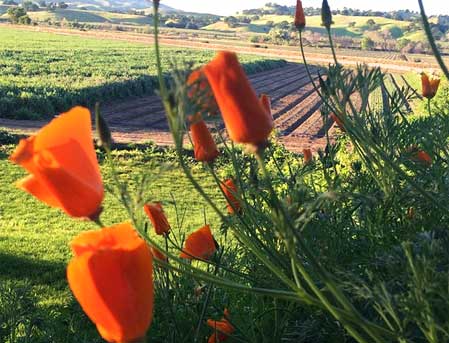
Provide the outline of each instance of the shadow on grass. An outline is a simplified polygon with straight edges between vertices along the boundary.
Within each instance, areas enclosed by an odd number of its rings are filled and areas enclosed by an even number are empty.
[[[35,285],[41,285],[50,286],[58,284],[59,288],[65,286],[65,274],[66,264],[61,262],[53,262],[34,259],[25,257],[2,253],[0,253],[0,279],[9,280],[25,281]]]

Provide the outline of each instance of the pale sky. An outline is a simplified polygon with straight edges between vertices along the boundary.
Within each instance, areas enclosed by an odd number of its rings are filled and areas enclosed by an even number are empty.
[[[232,14],[243,9],[257,8],[261,7],[268,2],[274,2],[283,5],[296,5],[296,0],[225,0],[221,1],[207,0],[160,0],[163,4],[186,11],[199,12],[226,15]],[[345,7],[362,9],[366,10],[370,9],[375,10],[394,10],[405,9],[418,10],[418,4],[417,0],[371,0],[367,1],[353,0],[329,0],[329,5],[333,8],[341,8]],[[449,0],[423,0],[428,14],[449,14]],[[303,0],[303,7],[321,7],[321,0]]]

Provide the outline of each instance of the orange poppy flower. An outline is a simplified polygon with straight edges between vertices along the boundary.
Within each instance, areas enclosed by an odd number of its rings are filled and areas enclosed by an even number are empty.
[[[152,255],[155,259],[157,259],[161,261],[167,262],[168,260],[167,256],[158,249],[155,247],[151,247],[151,251]]]
[[[340,129],[341,131],[346,132],[346,128],[345,130],[344,125],[342,121],[338,116],[333,113],[330,114],[330,115],[333,120],[337,125]]]
[[[228,179],[221,184],[221,188],[223,191],[226,197],[228,203],[227,204],[227,208],[229,213],[232,214],[234,213],[234,209],[238,211],[242,208],[239,201],[236,197],[238,194],[237,188],[235,184],[232,179]]]
[[[190,259],[200,259],[207,260],[214,254],[217,249],[217,247],[214,239],[209,225],[207,225],[192,233],[188,236],[185,242],[183,250],[180,255],[181,258]]]
[[[98,162],[93,143],[90,112],[87,108],[75,107],[68,112],[60,115],[44,127],[34,136],[21,140],[14,153],[10,156],[10,160],[26,169],[31,174],[19,181],[17,187],[29,193],[50,206],[60,208],[70,216],[94,218],[99,214],[104,195],[104,190]]]
[[[265,113],[266,111],[260,102],[235,54],[235,53],[222,51],[208,64],[204,67],[204,71],[208,79],[223,117],[224,122],[230,137],[234,142],[252,144],[257,146],[266,142],[273,128],[273,119]]]
[[[195,69],[189,76],[187,80],[188,91],[188,95],[191,100],[196,104],[201,111],[209,113],[211,115],[218,113],[218,106],[208,81],[202,69]]]
[[[304,161],[304,162],[306,165],[312,162],[313,158],[312,152],[311,149],[307,148],[305,149],[303,149]]]
[[[222,342],[228,339],[228,337],[234,333],[235,329],[229,321],[229,312],[226,308],[224,311],[224,317],[219,321],[214,320],[210,319],[207,320],[207,325],[216,331],[209,337],[208,343]]]
[[[217,158],[219,154],[217,147],[213,138],[204,120],[200,119],[190,125],[191,134],[192,142],[193,142],[195,159],[198,161],[211,162]]]
[[[67,276],[70,287],[74,295],[87,315],[96,325],[101,336],[108,342],[131,342],[144,337],[151,323],[153,314],[153,276],[152,255],[148,246],[129,223],[124,223],[100,230],[83,232],[71,242],[71,247],[75,256],[70,262],[67,269]]]
[[[304,12],[301,0],[297,0],[297,4],[296,8],[295,19],[294,24],[297,29],[300,30],[304,29],[305,25],[306,25],[306,21]]]
[[[144,205],[144,210],[151,222],[155,230],[156,234],[161,235],[168,234],[171,228],[169,224],[161,203],[157,202],[158,203],[152,203]]]
[[[432,99],[436,94],[438,90],[440,82],[440,78],[429,78],[429,77],[426,73],[422,73],[421,75],[422,87],[422,96],[428,99]]]

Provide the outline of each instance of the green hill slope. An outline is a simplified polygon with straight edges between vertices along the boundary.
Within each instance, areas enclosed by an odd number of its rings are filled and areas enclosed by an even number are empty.
[[[416,31],[408,34],[407,29],[410,24],[408,21],[402,21],[380,17],[334,15],[333,33],[338,36],[345,36],[357,38],[361,38],[368,32],[382,32],[389,31],[392,38],[396,39],[404,37],[413,41],[420,41],[422,37],[421,31]],[[256,20],[252,20],[250,24],[241,24],[234,28],[230,28],[225,22],[221,21],[205,27],[202,29],[211,30],[221,30],[241,32],[249,32],[257,34],[269,32],[273,25],[283,22],[293,23],[293,16],[287,15],[264,15]],[[321,33],[325,33],[325,29],[321,25],[321,16],[308,16],[306,19],[307,23],[306,30]],[[368,21],[373,21],[374,25],[369,26]]]

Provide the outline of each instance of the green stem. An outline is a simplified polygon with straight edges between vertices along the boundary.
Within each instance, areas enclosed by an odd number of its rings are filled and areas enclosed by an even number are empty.
[[[338,62],[334,46],[332,37],[330,28],[327,28],[327,31],[329,39],[331,49],[334,61],[337,66],[338,64]]]
[[[440,67],[444,73],[447,79],[449,80],[449,71],[444,62],[440,52],[436,44],[435,40],[431,31],[430,24],[424,8],[423,2],[422,0],[418,0],[419,5],[424,29],[431,47],[434,55]]]

